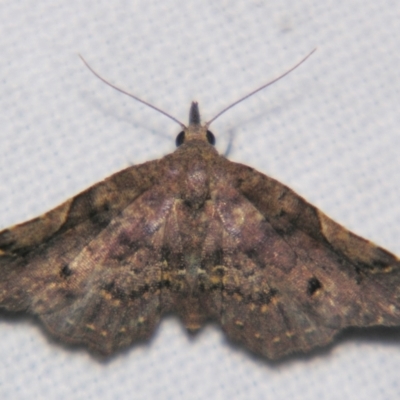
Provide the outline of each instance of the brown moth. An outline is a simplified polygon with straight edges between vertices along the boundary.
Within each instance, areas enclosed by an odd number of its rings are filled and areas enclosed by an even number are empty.
[[[0,306],[9,311],[22,311],[36,315],[53,335],[62,341],[85,345],[95,352],[108,355],[136,341],[149,338],[164,314],[176,313],[189,331],[197,331],[209,320],[218,321],[229,338],[266,357],[275,359],[292,352],[305,352],[316,346],[326,345],[343,328],[353,326],[400,325],[400,260],[389,252],[346,230],[284,185],[247,166],[231,162],[217,153],[212,145],[215,137],[207,128],[214,119],[202,126],[197,103],[192,103],[188,126],[177,137],[177,151],[160,159],[128,168],[107,178],[40,217],[0,232]]]

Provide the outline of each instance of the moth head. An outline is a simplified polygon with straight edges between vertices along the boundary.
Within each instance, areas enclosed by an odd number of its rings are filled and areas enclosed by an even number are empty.
[[[184,127],[182,131],[177,135],[176,140],[176,145],[177,147],[192,140],[196,140],[205,141],[214,146],[216,141],[214,134],[208,130],[208,124],[202,125],[201,124],[200,114],[198,104],[197,102],[192,102],[189,113],[189,123],[188,127]]]

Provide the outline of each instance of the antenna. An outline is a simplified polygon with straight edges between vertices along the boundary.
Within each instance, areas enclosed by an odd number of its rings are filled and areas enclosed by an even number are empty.
[[[310,57],[317,49],[315,48],[305,57],[291,68],[281,75],[271,81],[270,81],[241,98],[228,106],[221,111],[204,125],[208,126],[207,127],[214,121],[224,113],[236,105],[260,91],[268,86],[269,86],[281,79],[287,75],[298,67]]]
[[[166,112],[151,104],[126,91],[111,83],[99,75],[86,61],[80,54],[78,54],[81,59],[89,70],[98,78],[105,83],[111,87],[124,94],[136,100],[157,111],[179,124],[182,128],[186,128],[186,126],[181,122]]]
[[[271,81],[270,81],[248,94],[226,107],[204,125],[208,128],[212,122],[213,122],[224,113],[239,103],[252,96],[258,92],[271,85],[284,77],[297,68],[309,58],[316,50],[316,47],[306,56],[300,61],[287,71]],[[78,54],[81,59],[89,70],[98,78],[106,84],[120,92],[134,99],[159,112],[179,124],[183,128],[187,128],[184,124],[166,112],[151,104],[126,91],[111,83],[99,75],[86,61],[80,54]]]

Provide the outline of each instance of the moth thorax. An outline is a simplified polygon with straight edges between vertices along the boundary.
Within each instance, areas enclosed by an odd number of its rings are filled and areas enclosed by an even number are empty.
[[[195,160],[188,163],[188,168],[185,174],[184,182],[182,186],[181,197],[188,206],[195,208],[199,208],[203,205],[205,201],[209,196],[209,182],[206,163],[202,160]]]

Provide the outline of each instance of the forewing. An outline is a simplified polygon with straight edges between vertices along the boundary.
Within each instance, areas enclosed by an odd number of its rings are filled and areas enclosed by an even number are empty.
[[[54,335],[67,342],[86,344],[96,351],[107,354],[136,340],[148,337],[160,318],[159,285],[161,278],[160,258],[154,249],[162,239],[163,232],[160,228],[171,202],[166,195],[160,195],[160,187],[156,180],[159,160],[126,169],[97,184],[51,211],[33,220],[0,232],[0,306],[11,311],[25,311],[37,315]]]
[[[333,221],[284,185],[248,167],[231,163],[231,185],[227,185],[220,179],[213,192],[212,197],[223,228],[222,253],[223,275],[220,288],[222,298],[220,316],[224,330],[233,339],[241,342],[254,351],[274,359],[294,351],[307,351],[313,347],[327,344],[337,332],[348,326],[400,325],[400,262],[398,258],[372,243],[353,234]],[[217,303],[218,294],[213,293]]]

